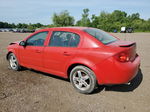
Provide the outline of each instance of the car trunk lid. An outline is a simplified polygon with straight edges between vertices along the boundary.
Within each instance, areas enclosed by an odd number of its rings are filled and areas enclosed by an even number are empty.
[[[115,47],[113,48],[119,47],[120,48],[119,55],[120,53],[124,53],[129,57],[129,61],[134,61],[134,59],[135,59],[137,54],[136,53],[136,43],[135,42],[125,41],[123,41],[119,40],[115,42],[108,45],[112,47],[112,48]]]

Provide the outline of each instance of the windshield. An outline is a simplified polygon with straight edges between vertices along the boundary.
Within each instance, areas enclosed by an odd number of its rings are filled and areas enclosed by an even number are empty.
[[[117,41],[117,39],[109,34],[101,30],[92,28],[87,28],[89,29],[84,29],[85,33],[86,32],[97,39],[104,44],[108,44],[113,42],[116,41]]]

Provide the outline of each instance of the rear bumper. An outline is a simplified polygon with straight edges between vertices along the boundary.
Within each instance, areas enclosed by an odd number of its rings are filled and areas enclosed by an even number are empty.
[[[97,64],[95,68],[96,68],[95,73],[99,84],[122,84],[127,83],[134,78],[137,74],[139,69],[140,63],[140,58],[138,55],[135,60],[133,62],[129,62],[123,63],[116,61],[113,57],[107,60],[100,64]]]

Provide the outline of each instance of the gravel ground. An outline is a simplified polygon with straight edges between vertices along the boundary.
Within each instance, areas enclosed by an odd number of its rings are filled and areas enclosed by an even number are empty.
[[[95,90],[94,94],[87,95],[81,94],[75,91],[70,83],[66,80],[52,75],[39,72],[31,70],[13,71],[8,69],[8,63],[5,58],[7,52],[6,48],[9,43],[14,41],[21,40],[30,34],[26,33],[8,33],[0,32],[0,112],[150,112],[150,80],[150,59],[149,61],[150,53],[150,33],[142,33],[122,34],[118,33],[112,34],[124,40],[135,41],[137,42],[137,51],[141,58],[141,68],[137,76],[130,85],[120,85],[109,87],[105,86],[101,86]]]

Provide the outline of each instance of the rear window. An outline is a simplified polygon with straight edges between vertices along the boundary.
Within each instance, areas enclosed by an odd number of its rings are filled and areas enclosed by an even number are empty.
[[[98,40],[104,44],[107,44],[117,41],[117,39],[109,34],[101,30],[92,28],[87,28],[89,29],[84,29],[84,32],[86,32],[97,39]]]

